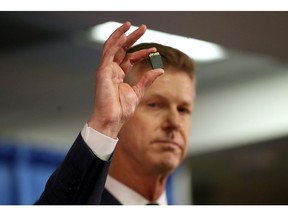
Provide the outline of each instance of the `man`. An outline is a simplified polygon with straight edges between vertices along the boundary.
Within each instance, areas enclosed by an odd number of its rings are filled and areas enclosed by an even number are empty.
[[[167,204],[165,189],[168,176],[178,167],[187,154],[189,133],[191,128],[191,116],[193,109],[195,93],[194,63],[187,55],[173,48],[156,44],[144,44],[133,47],[131,46],[146,32],[146,26],[142,25],[130,35],[125,35],[131,26],[130,22],[126,22],[122,26],[115,30],[104,44],[100,64],[96,73],[94,112],[81,132],[62,163],[49,179],[43,193],[36,204],[132,204],[144,205],[149,203]],[[148,54],[159,51],[163,60],[165,72],[162,68],[152,69],[147,58]]]

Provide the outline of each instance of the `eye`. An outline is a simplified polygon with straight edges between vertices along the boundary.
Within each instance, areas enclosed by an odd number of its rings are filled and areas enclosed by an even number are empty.
[[[191,113],[190,109],[189,109],[185,107],[179,107],[178,110],[180,113],[189,114]]]
[[[159,105],[155,102],[149,102],[147,105],[152,108],[155,108]]]

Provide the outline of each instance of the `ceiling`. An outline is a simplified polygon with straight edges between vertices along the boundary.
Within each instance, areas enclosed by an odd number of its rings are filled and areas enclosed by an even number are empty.
[[[73,12],[65,11],[42,12],[38,11],[30,12],[0,12],[0,72],[1,76],[0,85],[0,136],[4,139],[21,139],[28,143],[40,143],[44,146],[68,147],[79,132],[91,113],[93,97],[93,83],[94,73],[98,63],[100,52],[99,45],[92,45],[83,40],[82,36],[91,26],[112,20],[120,22],[129,21],[134,25],[146,24],[148,28],[203,40],[216,43],[223,46],[230,55],[226,60],[210,63],[199,63],[197,67],[198,84],[199,92],[206,92],[210,89],[231,85],[231,83],[242,82],[264,76],[271,76],[271,71],[286,71],[288,59],[288,27],[288,12],[274,12],[208,11],[174,11],[152,11],[86,11]]]
[[[6,49],[18,47],[21,44],[32,45],[36,43],[67,36],[77,32],[82,31],[94,25],[102,23],[111,20],[122,22],[129,20],[134,25],[138,25],[145,23],[149,28],[171,33],[200,39],[217,43],[229,48],[238,50],[249,51],[275,57],[284,60],[288,59],[287,44],[288,32],[287,28],[288,12],[262,11],[249,12],[237,11],[231,12],[211,11],[207,12],[199,11],[189,11],[185,12],[179,11],[172,12],[160,11],[150,11],[152,12],[139,11],[135,12],[131,11],[106,12],[108,11],[86,12],[61,12],[57,11],[49,12],[1,12],[1,27],[5,29],[1,34],[1,38],[5,39],[9,38],[11,42],[1,43],[1,51],[4,45]],[[14,34],[22,30],[21,34]]]

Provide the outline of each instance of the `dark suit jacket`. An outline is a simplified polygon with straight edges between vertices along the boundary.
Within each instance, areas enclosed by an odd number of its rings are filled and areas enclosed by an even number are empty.
[[[63,161],[50,177],[41,196],[35,203],[39,205],[83,205],[88,204],[117,205],[122,204],[114,197],[104,188],[111,160],[107,161],[103,161],[96,156],[87,145],[80,134],[79,134]]]

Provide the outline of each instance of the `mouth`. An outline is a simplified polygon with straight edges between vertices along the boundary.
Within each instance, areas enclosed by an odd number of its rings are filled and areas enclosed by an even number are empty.
[[[154,143],[158,143],[164,146],[169,146],[174,147],[172,146],[176,147],[181,148],[181,144],[175,141],[171,140],[155,140]]]

